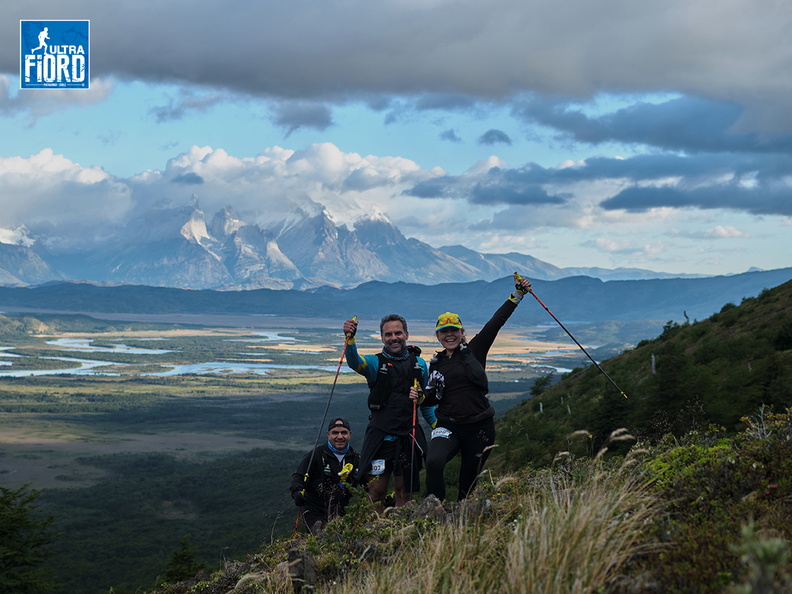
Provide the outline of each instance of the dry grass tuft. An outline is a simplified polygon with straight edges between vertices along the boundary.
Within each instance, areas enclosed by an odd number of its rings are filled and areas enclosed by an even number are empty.
[[[521,594],[540,592],[550,594],[593,592],[617,578],[621,567],[628,558],[639,551],[641,532],[659,506],[639,480],[625,473],[599,472],[593,464],[588,476],[576,479],[549,474],[533,482],[529,493],[512,493],[511,498],[498,503],[499,511],[496,516],[476,515],[465,519],[464,514],[425,533],[414,543],[401,543],[396,554],[385,564],[373,564],[327,591],[350,594],[373,594],[387,591],[449,593],[455,592]],[[501,480],[500,485],[508,485],[510,481]]]

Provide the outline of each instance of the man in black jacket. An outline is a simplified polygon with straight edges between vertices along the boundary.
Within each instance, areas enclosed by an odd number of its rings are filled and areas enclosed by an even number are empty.
[[[365,355],[358,354],[355,338],[358,323],[355,318],[344,322],[344,332],[347,337],[346,358],[349,367],[366,378],[369,388],[368,406],[371,411],[363,442],[361,454],[361,482],[365,485],[371,502],[384,506],[391,475],[393,479],[396,506],[405,505],[420,488],[419,474],[427,448],[424,433],[417,421],[418,409],[429,427],[435,422],[434,407],[417,406],[419,395],[415,385],[422,387],[426,384],[427,374],[426,362],[420,357],[420,348],[406,345],[409,337],[406,320],[398,314],[388,314],[380,322],[380,335],[383,345],[381,353]]]
[[[300,515],[306,528],[312,535],[323,528],[327,521],[343,513],[344,508],[352,496],[352,481],[361,458],[350,445],[351,429],[349,421],[342,417],[335,417],[329,423],[326,442],[304,456],[297,470],[292,476],[291,493],[296,505],[300,508]]]

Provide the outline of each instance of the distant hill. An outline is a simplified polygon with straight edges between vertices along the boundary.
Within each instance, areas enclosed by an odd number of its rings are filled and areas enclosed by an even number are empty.
[[[310,291],[260,289],[247,291],[188,290],[136,285],[106,286],[84,283],[54,283],[28,288],[0,287],[0,308],[30,308],[74,312],[138,313],[186,313],[201,314],[238,313],[347,319],[353,315],[377,319],[386,313],[397,312],[409,319],[432,319],[444,311],[456,311],[471,326],[485,322],[513,289],[511,276],[494,281],[431,285],[404,283],[368,282],[352,289],[320,288]],[[535,292],[558,318],[566,322],[633,321],[637,320],[684,321],[686,314],[691,321],[710,316],[728,302],[735,303],[792,279],[792,268],[728,276],[687,279],[662,279],[606,282],[588,277],[574,277],[551,281],[535,280],[533,285]],[[554,323],[541,306],[528,295],[510,322],[517,325],[545,325]]]
[[[737,304],[726,303],[713,317],[694,323],[668,323],[659,337],[641,343],[634,349],[601,363],[603,369],[627,395],[626,400],[594,366],[576,370],[537,397],[527,400],[507,413],[499,422],[499,446],[492,459],[494,468],[519,468],[530,462],[536,464],[548,463],[551,453],[570,449],[566,436],[582,429],[590,435],[581,445],[584,453],[595,451],[613,430],[624,427],[638,439],[656,440],[668,433],[679,436],[691,430],[702,430],[712,423],[732,432],[745,427],[740,418],[755,415],[763,404],[779,412],[792,405],[792,281]]]
[[[535,278],[546,280],[556,280],[567,277],[576,276],[587,276],[604,280],[639,280],[669,278],[700,278],[708,275],[700,274],[674,274],[657,272],[643,269],[618,267],[614,269],[609,269],[598,267],[568,267],[560,268],[531,256],[514,252],[503,254],[477,252],[458,245],[438,248],[444,253],[468,264],[480,272],[480,279],[493,280],[515,270],[527,271]]]

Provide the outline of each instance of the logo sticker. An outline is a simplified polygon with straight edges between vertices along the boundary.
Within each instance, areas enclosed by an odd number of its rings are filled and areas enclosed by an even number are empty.
[[[32,21],[21,20],[20,25],[20,89],[90,89],[89,68],[89,20],[66,20]]]

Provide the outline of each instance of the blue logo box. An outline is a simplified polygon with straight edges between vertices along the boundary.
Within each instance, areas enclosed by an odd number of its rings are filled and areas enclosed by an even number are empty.
[[[20,20],[20,89],[90,89],[89,46],[89,20],[56,20],[44,21]]]

